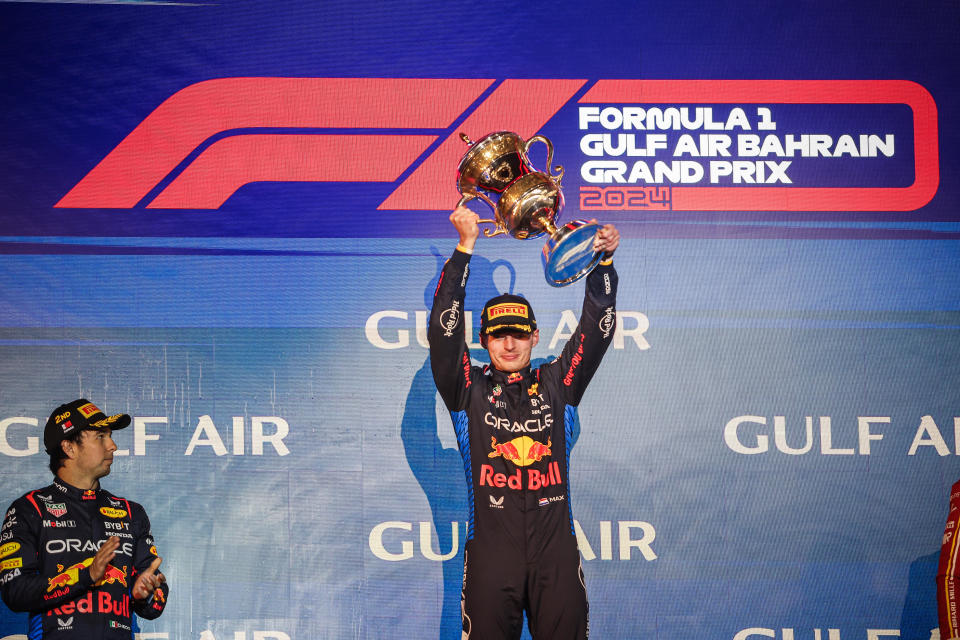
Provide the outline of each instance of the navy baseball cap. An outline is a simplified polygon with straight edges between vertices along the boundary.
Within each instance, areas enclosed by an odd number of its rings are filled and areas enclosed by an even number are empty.
[[[108,416],[90,401],[82,398],[59,406],[51,413],[44,430],[44,444],[46,451],[50,453],[57,450],[61,442],[81,430],[99,430],[107,428],[114,430],[119,430],[128,426],[132,418],[126,414],[117,414]]]
[[[503,294],[488,300],[483,309],[481,317],[481,335],[488,335],[498,330],[509,329],[531,333],[538,328],[533,311],[527,300],[521,296],[510,294]]]

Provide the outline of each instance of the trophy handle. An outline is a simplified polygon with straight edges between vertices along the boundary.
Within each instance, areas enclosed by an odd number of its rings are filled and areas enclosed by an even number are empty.
[[[527,140],[524,146],[524,153],[529,155],[529,149],[534,142],[541,142],[545,144],[547,148],[547,155],[546,166],[548,175],[559,185],[564,172],[563,167],[556,165],[553,169],[557,174],[550,174],[550,167],[553,161],[553,146],[549,139],[541,135],[536,135]]]
[[[484,229],[483,232],[485,237],[492,237],[497,235],[506,234],[507,230],[496,220],[492,219],[480,219],[477,221],[478,225],[486,223],[494,225],[494,230]],[[486,202],[496,211],[496,207],[492,201],[483,193],[476,192],[463,194],[456,208],[463,206],[468,202],[475,199],[481,199]]]
[[[485,229],[483,231],[485,237],[492,237],[507,233],[506,229],[500,225],[499,221],[492,219],[480,219],[477,221],[478,225],[486,223],[495,225],[493,230]]]
[[[557,186],[560,188],[562,179],[564,175],[564,169],[561,165],[557,165],[552,169],[555,173],[549,177],[553,178]]]

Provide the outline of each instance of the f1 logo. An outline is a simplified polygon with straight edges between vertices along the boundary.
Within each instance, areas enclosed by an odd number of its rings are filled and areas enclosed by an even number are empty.
[[[454,200],[452,173],[465,149],[456,133],[462,131],[475,140],[492,131],[511,130],[529,139],[582,89],[586,79],[415,79],[353,78],[227,78],[201,82],[184,88],[163,102],[54,206],[61,208],[127,209],[142,205],[150,209],[217,209],[243,185],[261,181],[300,181],[395,182],[412,166],[417,165],[379,206],[380,210],[447,210]],[[672,209],[683,211],[737,210],[746,211],[907,211],[921,208],[935,195],[939,182],[937,108],[928,91],[914,82],[893,80],[598,80],[577,100],[583,104],[907,104],[913,112],[914,183],[908,187],[874,188],[773,187],[769,188],[672,186]]]
[[[448,135],[378,208],[408,210],[450,208],[451,195],[437,188],[438,183],[453,186],[451,175],[465,149],[455,133],[462,130],[475,139],[495,130],[512,130],[527,138],[533,135],[584,85],[585,80],[505,80],[496,85],[489,79],[282,78],[227,78],[201,82],[187,87],[168,98],[54,206],[61,208],[131,208],[138,205],[201,146],[203,150],[145,206],[154,209],[217,209],[242,185],[258,181],[320,181],[393,182],[439,139],[438,129]],[[489,90],[489,94],[452,133],[446,132],[467,109]]]

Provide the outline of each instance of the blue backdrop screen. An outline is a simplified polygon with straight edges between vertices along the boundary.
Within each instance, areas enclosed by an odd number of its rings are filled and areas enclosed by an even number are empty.
[[[165,615],[142,625],[142,639],[458,638],[467,495],[453,428],[431,380],[425,322],[441,268],[457,241],[447,217],[457,202],[456,167],[466,148],[459,136],[507,130],[551,140],[554,164],[563,165],[564,219],[595,218],[620,229],[618,316],[614,341],[579,410],[579,438],[571,459],[571,497],[589,597],[591,630],[597,638],[748,640],[929,640],[936,625],[934,577],[950,487],[960,473],[960,192],[957,185],[959,4],[702,2],[526,5],[505,11],[483,3],[200,2],[0,2],[4,105],[0,109],[0,498],[8,502],[49,482],[41,430],[52,407],[80,396],[133,418],[105,487],[146,506],[172,591]],[[539,242],[481,238],[471,265],[465,316],[475,329],[484,300],[507,290],[530,298],[542,330],[536,360],[557,355],[577,322],[584,284],[555,289],[544,282]],[[1,608],[0,639],[26,634],[27,616]],[[546,147],[531,146],[532,165],[547,169]]]

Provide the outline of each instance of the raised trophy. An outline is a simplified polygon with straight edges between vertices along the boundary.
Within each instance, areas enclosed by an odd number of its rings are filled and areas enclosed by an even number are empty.
[[[532,144],[540,142],[546,145],[548,172],[553,159],[553,145],[545,136],[537,135],[525,141],[515,132],[501,131],[489,134],[474,143],[463,132],[459,136],[469,147],[460,162],[457,174],[457,187],[462,196],[457,207],[475,199],[483,200],[494,212],[495,219],[482,219],[477,222],[493,224],[493,229],[483,229],[486,238],[506,233],[520,240],[536,238],[545,234],[549,236],[542,250],[542,259],[546,281],[555,287],[565,286],[588,274],[602,259],[602,253],[593,249],[594,240],[599,227],[598,223],[578,220],[557,226],[565,202],[560,186],[564,168],[555,165],[552,173],[535,170],[527,154]]]

